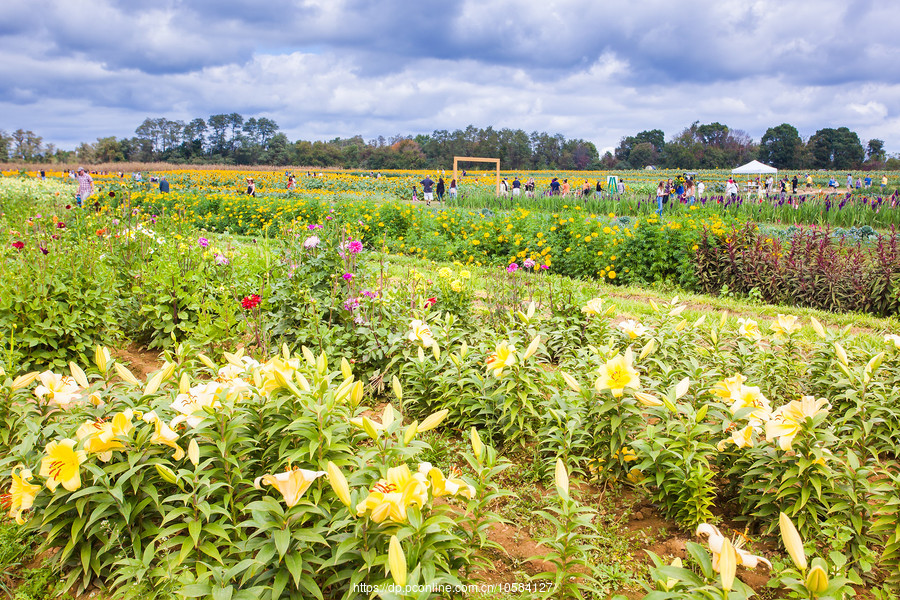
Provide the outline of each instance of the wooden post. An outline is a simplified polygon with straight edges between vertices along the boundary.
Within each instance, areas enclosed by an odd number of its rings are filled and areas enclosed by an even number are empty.
[[[468,157],[454,156],[453,171],[453,177],[457,184],[457,189],[459,189],[460,182],[457,175],[458,167],[458,163],[461,159],[464,162],[488,162],[495,163],[496,169],[495,195],[499,197],[500,191],[500,160],[496,158]]]

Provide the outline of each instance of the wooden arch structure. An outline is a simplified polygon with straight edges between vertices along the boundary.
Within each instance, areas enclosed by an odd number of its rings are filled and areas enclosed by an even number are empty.
[[[500,196],[500,160],[496,158],[470,157],[462,156],[454,156],[453,171],[453,178],[457,183],[458,186],[460,182],[458,176],[458,162],[480,162],[495,163],[496,167],[496,195]]]

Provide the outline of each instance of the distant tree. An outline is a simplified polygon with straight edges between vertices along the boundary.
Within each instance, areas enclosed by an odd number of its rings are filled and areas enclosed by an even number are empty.
[[[106,163],[119,162],[124,160],[125,156],[120,144],[114,136],[111,137],[99,138],[94,146],[94,160],[99,163]]]
[[[628,157],[628,163],[634,168],[643,168],[649,165],[657,164],[658,152],[652,143],[648,142],[643,142],[637,144],[631,148]]]
[[[866,153],[867,160],[874,163],[881,163],[885,161],[886,154],[884,148],[884,141],[879,139],[870,139],[867,144]]]
[[[8,160],[12,139],[4,130],[0,130],[0,161],[4,161]]]
[[[801,168],[802,150],[802,141],[796,128],[789,124],[784,123],[776,127],[769,127],[761,139],[759,150],[759,160],[765,163],[780,169],[794,169]]]
[[[211,115],[207,120],[208,127],[210,131],[208,141],[210,154],[221,154],[225,152],[227,142],[228,116],[224,114]]]
[[[20,128],[13,132],[11,136],[13,144],[13,158],[27,162],[31,162],[40,157],[42,149],[42,137],[37,135],[30,130],[24,130]]]
[[[814,168],[852,169],[863,162],[865,152],[857,134],[846,127],[834,128],[826,128],[818,130],[810,139],[808,145],[812,155]]]

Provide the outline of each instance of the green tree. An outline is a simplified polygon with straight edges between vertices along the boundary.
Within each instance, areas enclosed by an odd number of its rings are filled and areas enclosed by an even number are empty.
[[[796,128],[789,124],[784,123],[778,126],[768,128],[761,140],[759,150],[759,160],[765,163],[781,169],[794,169],[801,168],[802,148],[802,141]]]
[[[886,154],[884,148],[884,141],[879,139],[870,139],[867,144],[866,155],[869,162],[880,163],[884,162]]]
[[[818,130],[810,139],[808,144],[813,158],[813,167],[818,168],[851,169],[861,164],[865,156],[865,152],[857,134],[846,127],[834,128],[826,128]]]
[[[94,160],[100,163],[110,163],[123,161],[125,157],[120,144],[114,136],[99,138],[94,146]]]

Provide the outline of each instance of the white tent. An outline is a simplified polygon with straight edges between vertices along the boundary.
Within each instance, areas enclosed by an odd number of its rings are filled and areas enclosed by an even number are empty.
[[[778,170],[775,168],[764,164],[756,160],[751,161],[751,162],[734,169],[730,172],[734,174],[776,174]]]

